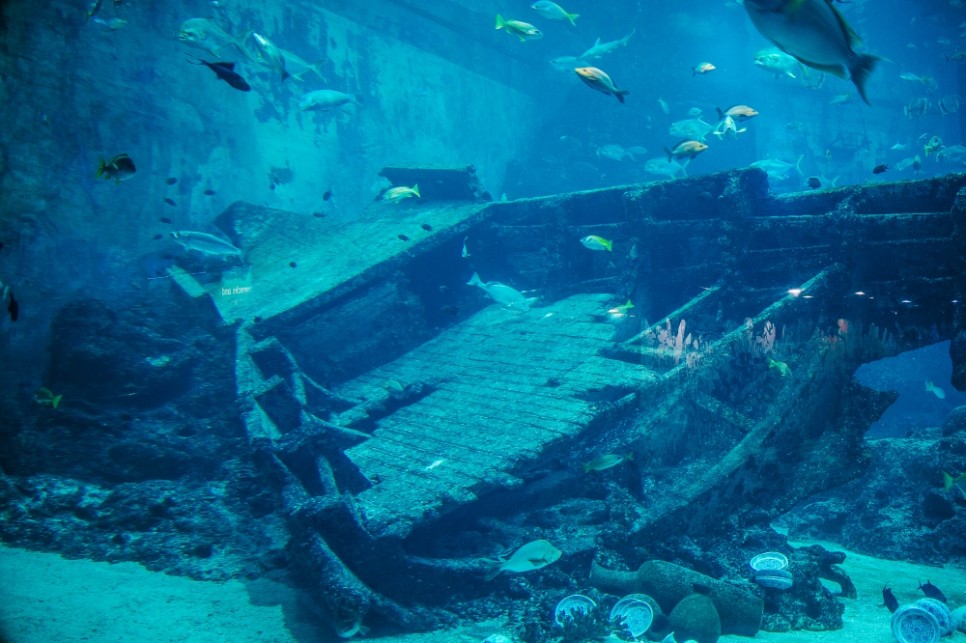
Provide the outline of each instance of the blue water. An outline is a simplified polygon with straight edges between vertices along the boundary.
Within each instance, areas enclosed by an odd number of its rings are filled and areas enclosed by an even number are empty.
[[[792,16],[804,7],[826,17],[825,33],[876,60],[863,100],[852,81],[786,57],[754,27],[741,2],[563,0],[574,21],[554,19],[522,0],[140,1],[8,0],[0,4],[0,539],[8,546],[96,561],[141,563],[147,570],[205,581],[246,581],[252,605],[281,605],[292,641],[387,637],[455,628],[465,640],[594,641],[618,629],[606,616],[621,595],[651,592],[667,616],[685,598],[707,612],[705,584],[741,590],[753,624],[717,605],[725,635],[839,629],[849,597],[828,552],[795,547],[769,523],[780,518],[791,538],[828,540],[868,555],[932,565],[963,565],[966,492],[962,393],[954,389],[956,336],[963,337],[958,223],[949,213],[966,160],[966,9],[960,0],[773,0]],[[933,251],[879,265],[851,265],[850,203],[826,189],[943,177],[949,180],[908,188]],[[793,243],[754,236],[777,267],[749,266],[728,199],[758,189],[739,218],[770,217],[771,195],[790,195],[787,213],[830,216]],[[55,624],[75,616],[58,610],[37,636],[13,603],[0,608],[0,641],[72,640]],[[674,591],[632,580],[595,579],[588,569],[633,570],[653,559],[676,564]],[[445,181],[423,170],[470,167],[480,182],[479,202],[440,203]],[[772,549],[790,555],[796,584],[781,574],[756,584],[748,560]],[[815,276],[810,251],[835,237],[821,261],[842,271],[803,293],[789,291]],[[682,607],[676,619],[655,621],[651,641],[702,620]],[[579,621],[555,625],[554,607],[579,592]],[[618,187],[687,178],[691,183],[644,188],[640,207]],[[951,608],[966,602],[962,581],[945,585]],[[228,630],[199,628],[198,640],[233,640]],[[889,212],[889,197],[867,190],[877,205],[859,214]],[[737,180],[718,174],[751,166],[767,171]],[[876,237],[915,227],[905,219],[872,232]],[[577,67],[606,73],[605,81],[583,82]],[[394,185],[383,168],[420,178]],[[35,593],[18,598],[36,608],[52,601]],[[876,640],[890,640],[883,606]],[[901,602],[921,598],[909,578]],[[162,627],[138,640],[168,641]],[[93,630],[86,640],[126,640]]]

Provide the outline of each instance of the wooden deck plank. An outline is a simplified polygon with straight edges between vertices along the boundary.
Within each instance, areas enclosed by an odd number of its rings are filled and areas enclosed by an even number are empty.
[[[422,516],[456,500],[468,498],[481,486],[519,484],[512,471],[560,440],[576,437],[597,417],[594,405],[579,396],[590,390],[626,384],[630,378],[643,382],[654,375],[644,367],[600,357],[599,351],[610,344],[614,328],[594,319],[610,298],[602,295],[577,295],[545,307],[513,312],[494,304],[400,358],[339,387],[339,395],[362,397],[393,379],[403,385],[423,381],[432,387],[428,394],[378,420],[372,438],[347,450],[346,454],[375,485],[357,495],[356,502],[370,529],[378,533],[403,533]],[[552,379],[558,386],[546,386]]]

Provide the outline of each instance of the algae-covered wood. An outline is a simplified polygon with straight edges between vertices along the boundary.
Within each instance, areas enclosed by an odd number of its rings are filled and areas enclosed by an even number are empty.
[[[405,387],[422,382],[429,393],[378,421],[372,438],[348,450],[347,455],[374,484],[355,498],[368,530],[376,536],[403,536],[425,519],[472,500],[484,492],[516,484],[515,471],[561,441],[579,437],[604,410],[595,401],[595,393],[608,389],[634,391],[658,378],[645,367],[602,357],[599,353],[612,339],[614,327],[594,317],[613,303],[607,295],[579,295],[549,305],[520,312],[494,304],[403,357],[341,387],[337,392],[346,397],[363,397],[379,386]]]

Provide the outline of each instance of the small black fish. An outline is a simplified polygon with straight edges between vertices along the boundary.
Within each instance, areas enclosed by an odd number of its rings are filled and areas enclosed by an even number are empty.
[[[151,238],[154,240],[159,240],[165,237],[163,235],[159,233],[160,234],[156,234]]]
[[[459,314],[460,310],[458,307],[450,305],[445,305],[440,308],[440,311],[451,316],[455,316]]]
[[[403,234],[399,234],[398,236],[397,234],[397,238],[403,241],[409,241],[410,239],[407,235]]]
[[[7,311],[12,322],[16,322],[19,316],[19,304],[16,300],[12,292],[8,290],[9,302],[8,300]]]
[[[327,190],[323,195],[323,201],[329,201],[332,196],[332,192],[331,190]]]
[[[170,224],[172,223],[172,220],[170,218],[166,217],[162,217],[159,219],[161,223]]]
[[[217,193],[213,190],[211,189],[207,189],[205,190],[204,190],[203,194],[207,196],[211,196]]]
[[[97,178],[102,178],[106,180],[114,180],[116,184],[123,180],[127,180],[133,177],[136,173],[136,168],[132,159],[127,154],[123,153],[115,156],[108,161],[101,159],[96,175]]]
[[[883,173],[887,171],[889,167],[888,164],[880,164],[876,166],[872,169],[873,174],[879,174]]]
[[[177,183],[178,179],[175,177],[169,177],[166,181],[167,186],[168,185],[173,185]]]
[[[897,599],[887,584],[882,591],[884,606],[888,608],[890,612],[894,613],[897,609],[899,605]]]
[[[429,224],[424,223],[420,226],[423,230],[428,231],[432,231],[433,227]]]
[[[165,197],[164,202],[170,206],[175,207],[177,206],[177,204],[173,199]]]
[[[313,212],[313,217],[318,218],[325,218],[326,214],[325,213],[316,211],[317,212]]]
[[[295,268],[297,267],[297,263],[294,261],[293,261],[289,263],[289,267],[291,268]]]
[[[192,64],[203,64],[213,71],[219,79],[223,80],[232,87],[238,90],[247,92],[251,90],[250,86],[244,78],[234,71],[235,64],[230,62],[216,62],[212,63],[201,59],[195,59],[199,61]]]
[[[920,582],[918,589],[922,590],[925,595],[929,598],[932,598],[940,601],[944,603],[948,600],[940,589],[927,580],[927,583],[924,585]]]
[[[821,187],[821,182],[819,178],[815,177],[810,177],[807,182],[808,187],[813,189],[817,189]]]

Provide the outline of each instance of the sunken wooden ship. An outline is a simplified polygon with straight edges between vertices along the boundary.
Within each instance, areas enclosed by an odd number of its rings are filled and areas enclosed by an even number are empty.
[[[650,558],[672,560],[759,597],[746,569],[747,552],[783,544],[767,524],[804,498],[861,476],[870,461],[862,436],[895,396],[864,388],[852,379],[859,365],[905,350],[951,338],[955,386],[966,389],[966,330],[963,326],[966,175],[774,196],[762,171],[752,170],[506,202],[492,202],[469,168],[388,168],[385,173],[395,184],[420,184],[423,198],[394,204],[377,201],[355,222],[340,224],[236,202],[216,223],[246,253],[246,267],[204,278],[176,265],[170,272],[181,308],[218,322],[230,340],[234,412],[244,425],[244,445],[287,540],[283,565],[311,597],[320,618],[339,634],[434,630],[468,617],[459,610],[481,602],[522,622],[532,617],[532,600],[552,601],[589,584],[592,565],[633,570]],[[484,579],[497,552],[539,538],[553,541],[565,555],[541,573]],[[511,285],[531,300],[528,306],[504,307],[467,283],[473,275]],[[851,591],[832,556],[814,555],[810,592],[821,594],[821,577]],[[605,471],[584,471],[583,465],[604,454],[633,454],[632,459]],[[589,234],[611,239],[613,251],[591,251],[579,242]],[[753,597],[750,610],[767,615],[776,605]],[[802,623],[834,623],[834,615],[808,613]],[[684,554],[683,542],[701,542],[706,555]],[[755,634],[745,619],[731,633]]]

